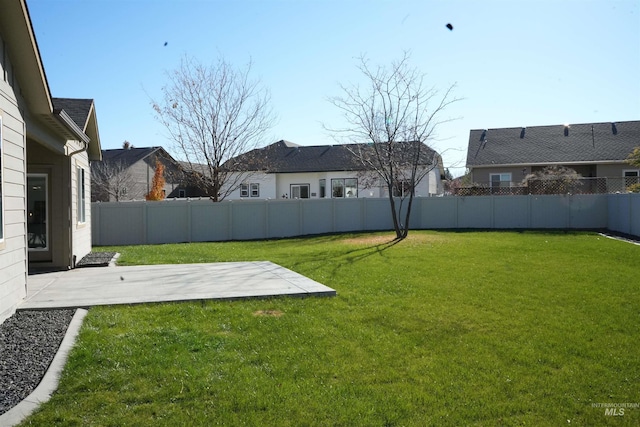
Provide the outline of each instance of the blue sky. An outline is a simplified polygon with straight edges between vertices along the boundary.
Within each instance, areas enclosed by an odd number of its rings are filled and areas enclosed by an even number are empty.
[[[464,99],[447,108],[442,118],[458,118],[441,126],[431,145],[443,154],[445,164],[458,176],[464,172],[469,129],[636,120],[640,118],[640,3],[636,0],[495,1],[265,0],[256,1],[234,0],[26,0],[52,94],[57,97],[95,98],[102,148],[120,148],[124,139],[138,147],[163,146],[173,153],[162,126],[155,120],[149,99],[160,98],[167,71],[177,67],[183,55],[193,56],[203,63],[212,63],[220,56],[239,67],[253,61],[253,74],[269,89],[278,120],[262,146],[283,138],[301,145],[322,145],[334,142],[321,125],[340,126],[339,112],[326,99],[340,94],[339,83],[358,83],[362,78],[356,68],[357,56],[366,55],[373,64],[388,64],[409,50],[412,64],[428,75],[428,83],[442,90],[456,82],[456,96]],[[446,28],[447,22],[455,26],[452,32]]]

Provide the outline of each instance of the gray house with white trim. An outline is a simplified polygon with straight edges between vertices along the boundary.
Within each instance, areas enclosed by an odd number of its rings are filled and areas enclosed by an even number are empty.
[[[585,178],[608,178],[623,191],[625,182],[637,181],[640,174],[640,170],[628,164],[625,160],[635,147],[640,146],[640,121],[612,122],[488,129],[470,130],[467,159],[467,167],[474,183],[492,187],[506,187],[518,185],[528,175],[549,166],[554,165],[569,167]]]

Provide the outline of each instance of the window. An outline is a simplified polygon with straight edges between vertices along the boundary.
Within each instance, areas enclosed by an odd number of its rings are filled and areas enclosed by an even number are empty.
[[[4,151],[3,151],[2,128],[2,116],[0,116],[0,242],[4,242],[4,199],[3,201],[4,196],[3,179],[4,179],[3,172],[3,157]]]
[[[320,178],[319,183],[320,198],[325,198],[326,196],[326,179],[321,179]]]
[[[259,188],[259,183],[245,183],[240,185],[240,197],[244,198],[247,197],[259,197],[260,193]]]
[[[185,198],[186,196],[186,191],[183,189],[179,189],[178,192],[178,197],[181,198]]]
[[[290,190],[291,198],[298,199],[304,199],[309,198],[310,191],[309,190],[309,184],[293,184],[290,186]]]
[[[357,197],[357,178],[340,178],[331,180],[332,186],[332,198],[345,198]]]
[[[405,197],[410,195],[411,187],[409,181],[403,180],[399,181],[394,182],[393,191],[393,196],[396,197]]]
[[[357,179],[353,178],[348,178],[350,179],[345,179],[345,197],[357,197]]]
[[[259,183],[251,183],[250,186],[250,196],[253,197],[259,197],[260,193],[259,188]]]
[[[247,184],[241,184],[240,187],[240,197],[248,197],[249,195],[249,185]]]
[[[498,173],[494,174],[490,174],[490,185],[492,188],[497,187],[510,187],[511,185],[511,173]]]
[[[640,170],[624,170],[623,173],[625,187],[628,187],[634,184],[640,183]]]
[[[86,220],[86,214],[85,191],[85,172],[83,168],[77,166],[77,223],[84,223]]]

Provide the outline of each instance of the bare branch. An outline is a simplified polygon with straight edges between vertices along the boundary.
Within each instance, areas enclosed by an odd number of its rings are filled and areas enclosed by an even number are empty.
[[[224,167],[225,162],[256,147],[275,120],[270,104],[270,94],[259,81],[250,79],[251,62],[244,68],[235,68],[223,59],[210,66],[204,66],[192,58],[184,57],[179,67],[167,74],[169,82],[163,89],[162,101],[151,101],[157,119],[164,125],[173,144],[174,151],[186,162],[192,184],[204,189],[212,200],[221,201],[237,188],[249,172],[230,171]]]
[[[416,187],[434,168],[442,168],[442,158],[428,144],[432,139],[438,126],[447,121],[440,118],[442,111],[458,100],[453,94],[456,85],[451,85],[442,93],[434,88],[426,86],[426,76],[417,69],[410,66],[410,56],[406,51],[401,58],[388,66],[371,67],[366,57],[360,57],[357,66],[364,76],[367,86],[351,85],[340,85],[343,94],[327,100],[341,112],[346,126],[338,128],[324,127],[340,143],[349,142],[348,148],[362,163],[364,169],[374,172],[388,190],[392,216],[397,238],[405,238],[408,232],[411,208]],[[406,200],[408,203],[403,223],[398,216]]]
[[[92,195],[93,201],[112,201],[110,200],[120,201],[127,198],[127,194],[134,191],[134,188],[137,184],[128,167],[123,161],[100,161],[91,163],[91,171]]]

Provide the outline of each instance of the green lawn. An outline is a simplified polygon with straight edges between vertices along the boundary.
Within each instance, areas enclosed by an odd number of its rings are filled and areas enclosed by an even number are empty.
[[[593,403],[640,403],[640,247],[588,233],[445,232],[412,232],[407,240],[392,245],[389,233],[327,236],[288,240],[97,248],[121,252],[120,264],[135,264],[270,260],[338,290],[338,297],[159,304],[124,307],[91,308],[53,398],[24,423],[35,425],[167,425],[325,426],[526,425],[640,425],[640,408],[625,408],[623,417],[608,415]]]

